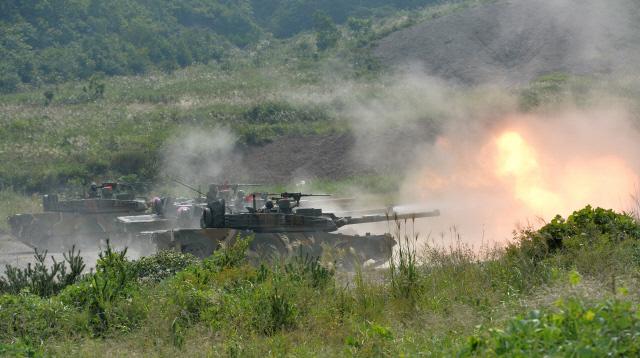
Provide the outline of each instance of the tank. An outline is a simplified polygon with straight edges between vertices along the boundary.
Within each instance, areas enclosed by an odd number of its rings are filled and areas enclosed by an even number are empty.
[[[237,213],[245,211],[247,196],[241,188],[246,187],[258,186],[261,184],[230,184],[226,182],[222,184],[209,184],[209,190],[204,193],[178,180],[172,179],[177,183],[184,186],[198,194],[195,198],[180,198],[174,199],[170,197],[162,198],[154,198],[151,203],[151,213],[116,217],[116,223],[119,232],[127,236],[130,243],[132,238],[143,231],[151,231],[167,229],[188,228],[199,228],[202,214],[209,201],[224,200],[230,213]]]
[[[339,216],[333,213],[327,213],[317,208],[300,207],[301,197],[320,195],[284,192],[270,198],[261,208],[257,208],[256,194],[253,194],[253,205],[246,208],[246,213],[229,213],[225,201],[221,199],[209,202],[203,211],[200,229],[179,229],[142,232],[140,238],[154,244],[159,249],[170,249],[189,253],[202,258],[209,256],[221,246],[243,237],[253,236],[248,253],[249,257],[258,260],[270,259],[294,255],[328,256],[344,266],[359,264],[379,265],[387,262],[396,243],[389,233],[381,234],[350,235],[339,232],[340,228],[350,225],[388,221],[434,217],[440,214],[438,210],[403,214],[390,213],[355,217],[351,216]]]
[[[100,185],[93,183],[84,197],[72,199],[60,199],[57,194],[49,194],[42,197],[43,213],[36,213],[18,214],[8,218],[12,233],[15,238],[31,247],[53,251],[63,250],[75,245],[79,247],[93,247],[107,239],[114,239],[117,235],[118,228],[115,224],[115,219],[119,216],[137,213],[144,213],[148,208],[145,199],[136,197],[133,186],[125,183],[107,182]]]

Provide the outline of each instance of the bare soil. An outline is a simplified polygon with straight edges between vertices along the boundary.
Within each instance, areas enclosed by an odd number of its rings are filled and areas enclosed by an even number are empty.
[[[637,57],[640,52],[640,6],[637,1],[625,0],[598,1],[592,0],[562,0],[558,1],[530,0],[502,0],[470,7],[393,33],[379,41],[373,52],[385,65],[392,66],[421,66],[430,74],[456,82],[472,85],[488,83],[515,86],[525,84],[541,75],[556,72],[584,75],[597,73],[608,74],[615,72],[623,76],[631,72],[638,73]]]

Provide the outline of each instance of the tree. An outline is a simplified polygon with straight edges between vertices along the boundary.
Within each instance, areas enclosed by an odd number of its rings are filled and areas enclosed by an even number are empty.
[[[337,43],[341,36],[339,31],[335,24],[332,20],[325,12],[316,11],[313,16],[314,24],[314,29],[316,32],[316,44],[318,49],[322,51],[335,47]]]

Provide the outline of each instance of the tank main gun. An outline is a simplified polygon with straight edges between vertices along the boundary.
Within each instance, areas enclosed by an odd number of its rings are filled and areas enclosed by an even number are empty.
[[[336,219],[336,226],[339,228],[343,226],[350,225],[369,223],[388,221],[407,220],[412,220],[420,218],[435,217],[440,215],[440,210],[432,210],[434,211],[412,213],[404,214],[390,213],[383,215],[369,215],[358,217],[340,217]]]
[[[206,194],[195,188],[175,178],[171,177],[169,177],[170,180],[188,189],[189,189],[202,196],[206,196]]]
[[[297,192],[282,192],[284,193],[275,194],[269,193],[265,195],[270,196],[272,196],[271,200],[292,199],[295,201],[298,206],[302,197],[325,197],[332,196],[329,194],[308,194]]]

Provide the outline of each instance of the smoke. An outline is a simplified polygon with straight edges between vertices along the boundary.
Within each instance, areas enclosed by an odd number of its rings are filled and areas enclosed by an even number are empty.
[[[225,180],[224,169],[234,166],[240,159],[240,155],[235,152],[236,138],[230,131],[224,128],[206,130],[190,129],[175,135],[173,139],[167,142],[162,151],[162,157],[163,163],[161,172],[164,176],[177,179],[190,185],[205,184]]]
[[[427,207],[439,208],[443,215],[431,222],[431,231],[437,234],[446,232],[454,225],[465,240],[475,243],[482,241],[505,242],[516,227],[531,224],[540,224],[539,218],[548,220],[557,214],[565,216],[576,210],[588,205],[624,210],[630,208],[632,194],[636,191],[639,180],[640,166],[637,160],[640,150],[637,145],[640,135],[626,112],[607,108],[585,110],[567,109],[555,113],[533,114],[514,113],[498,116],[488,127],[466,130],[456,123],[445,128],[435,142],[422,146],[423,153],[416,158],[403,184],[400,197],[405,201],[421,203]]]
[[[442,78],[441,71],[429,72],[433,68],[417,60],[386,80],[372,97],[354,96],[342,114],[350,119],[357,143],[353,156],[375,167],[382,173],[394,173],[402,178],[400,193],[396,200],[402,210],[441,210],[440,218],[418,220],[416,226],[423,236],[459,238],[473,244],[493,242],[503,243],[512,237],[512,231],[523,226],[539,226],[558,214],[566,216],[586,205],[598,206],[623,211],[632,208],[632,195],[637,193],[640,182],[640,134],[638,130],[638,64],[632,55],[640,53],[639,3],[623,0],[609,2],[564,0],[558,1],[535,0],[490,4],[484,10],[503,5],[502,16],[482,20],[497,22],[489,26],[491,41],[485,44],[492,52],[492,63],[485,63],[482,56],[466,69],[482,78],[474,87],[460,86],[456,77]],[[554,92],[555,98],[542,99],[547,104],[532,112],[524,112],[520,105],[520,90],[511,86],[555,70],[577,75],[598,73],[594,79],[572,85],[577,88]],[[453,63],[466,63],[464,59],[450,58]]]
[[[400,192],[392,199],[403,211],[440,209],[441,217],[417,220],[417,231],[432,237],[454,233],[469,243],[504,242],[518,226],[537,225],[557,214],[566,215],[588,204],[621,210],[628,209],[640,179],[640,135],[637,129],[637,113],[638,63],[640,52],[640,12],[636,1],[521,0],[489,3],[470,10],[474,21],[447,28],[445,21],[434,20],[426,36],[419,26],[404,35],[383,40],[378,53],[390,48],[397,58],[405,53],[388,46],[389,42],[402,42],[402,36],[416,34],[427,40],[421,56],[405,56],[413,61],[401,71],[374,83],[338,80],[328,72],[327,89],[321,93],[284,89],[280,95],[290,101],[320,103],[331,106],[340,119],[347,119],[356,144],[348,155],[353,163],[399,179]],[[178,134],[164,149],[164,172],[194,184],[225,177],[224,168],[239,166],[241,157],[234,152],[235,138],[228,130],[219,129],[208,133],[192,131]],[[572,93],[554,92],[558,97],[542,99],[552,104],[531,112],[521,111],[520,86],[539,76],[555,72],[589,76],[596,73],[599,83],[592,79],[568,90]],[[369,194],[368,188],[353,187],[352,196],[362,199],[350,207],[366,209],[385,206],[389,199]],[[390,229],[383,223],[344,229],[379,233]],[[305,163],[300,163],[300,170],[292,172],[291,177],[306,179]],[[340,211],[342,205],[327,204]],[[451,21],[465,17],[454,14]],[[459,83],[474,83],[473,88]],[[420,48],[421,42],[409,45]]]

